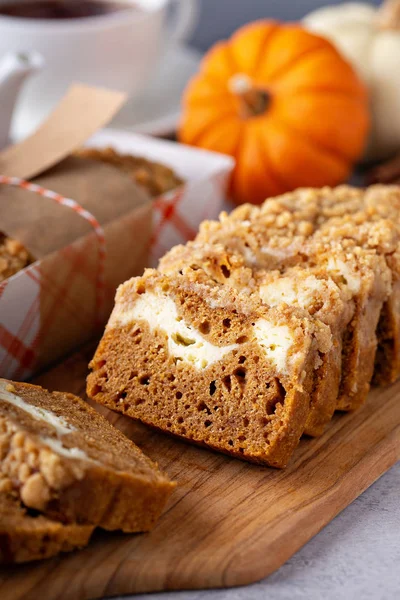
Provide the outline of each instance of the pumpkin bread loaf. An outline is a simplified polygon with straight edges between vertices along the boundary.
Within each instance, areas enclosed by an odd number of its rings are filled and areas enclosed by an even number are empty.
[[[145,531],[152,528],[159,516],[174,486],[134,444],[93,409],[80,399],[70,394],[57,392],[51,393],[37,386],[0,379],[0,474],[12,481],[14,489],[25,506],[39,511],[51,519],[66,523],[97,525],[109,530],[120,529],[127,532]]]
[[[330,351],[332,342],[329,327],[303,310],[289,307],[267,308],[252,292],[252,283],[239,289],[215,282],[203,268],[187,269],[170,275],[147,269],[144,276],[132,279],[119,287],[114,309],[102,340],[90,365],[92,372],[88,378],[88,396],[108,407],[170,433],[244,459],[278,467],[286,465],[302,434],[307,420],[316,371],[324,354]]]
[[[383,258],[377,255],[374,250],[359,248],[353,240],[325,241],[298,235],[294,251],[286,241],[293,240],[278,228],[279,234],[274,236],[275,243],[272,256],[268,254],[268,240],[262,238],[256,218],[254,229],[251,221],[233,220],[228,217],[221,220],[218,228],[215,222],[210,224],[213,229],[209,244],[207,234],[202,230],[199,241],[172,249],[160,262],[160,270],[171,272],[180,268],[185,264],[197,269],[202,263],[210,275],[216,277],[216,253],[230,257],[230,263],[240,263],[242,276],[227,277],[228,261],[224,265],[225,273],[218,279],[226,285],[241,284],[246,267],[254,279],[253,293],[259,293],[264,304],[275,305],[280,301],[290,305],[301,306],[314,315],[316,304],[322,307],[317,317],[332,328],[335,349],[342,348],[341,369],[336,371],[329,366],[335,350],[324,357],[325,365],[321,366],[319,385],[315,388],[305,432],[310,435],[320,435],[333,413],[335,407],[341,410],[353,410],[363,403],[369,390],[377,344],[376,327],[383,304],[390,291],[390,272]],[[300,295],[293,293],[293,286],[306,288],[318,273],[318,277],[331,280],[330,293],[336,288],[340,292],[341,302],[326,295],[328,289],[325,284],[325,293],[314,290],[312,294]],[[265,276],[276,290],[271,298],[260,295],[260,284]],[[268,270],[263,267],[276,265],[278,243],[285,253],[280,256],[280,270]],[[281,284],[288,286],[287,272],[289,279],[297,278],[297,282],[292,281],[286,298]],[[306,297],[308,305],[303,305]],[[339,380],[339,388],[334,384]],[[333,304],[337,310],[332,311]]]
[[[290,385],[279,370],[275,374],[270,368],[270,357],[259,353],[260,347],[278,348],[270,328],[299,319],[318,328],[319,336],[313,330],[319,354],[313,365],[312,383],[308,385],[309,409],[303,425],[306,433],[320,436],[334,409],[353,410],[366,400],[374,370],[379,371],[379,361],[388,361],[384,382],[395,380],[399,373],[400,329],[400,300],[395,288],[400,274],[399,247],[400,226],[393,223],[400,213],[399,189],[386,190],[378,186],[365,191],[343,186],[339,188],[303,189],[265,201],[262,206],[242,205],[228,215],[222,212],[219,221],[203,223],[195,241],[173,249],[161,260],[158,271],[150,271],[120,288],[115,309],[91,366],[93,371],[88,380],[88,394],[100,402],[168,431],[244,458],[278,466],[286,465],[290,448],[274,435],[283,422],[287,433],[289,421],[285,422]],[[228,381],[230,395],[233,381],[230,354],[210,366],[208,357],[202,369],[205,379],[194,395],[197,376],[186,375],[184,361],[175,344],[183,345],[194,361],[193,349],[204,347],[205,339],[218,346],[225,337],[225,347],[239,343],[241,361],[247,367],[239,370],[244,395],[235,411],[236,421],[229,420],[228,449],[224,435],[228,424],[220,419],[233,405],[223,389]],[[250,398],[260,398],[266,394],[257,388],[261,378],[269,384],[272,375],[284,390],[285,402],[272,401],[276,407],[268,419],[270,430],[255,430]],[[268,322],[268,328],[264,330],[266,342],[261,343],[243,316],[250,314],[251,323]],[[168,312],[186,329],[183,337],[167,319]],[[196,419],[190,412],[197,396],[201,398],[199,412],[205,412]],[[251,371],[254,354],[248,354],[249,342],[261,368]],[[119,385],[123,389],[119,404],[112,397]],[[250,431],[235,429],[241,417]],[[268,450],[259,446],[261,432],[268,443]],[[151,398],[145,399],[139,385],[146,385]],[[131,368],[132,382],[121,370]],[[322,325],[329,331],[329,349],[326,333],[322,336]],[[230,378],[221,380],[220,371],[228,372]],[[172,300],[164,314],[163,304]],[[137,337],[137,349],[130,337]],[[125,366],[118,369],[122,356]],[[280,425],[274,420],[278,413]]]
[[[90,525],[66,524],[50,519],[34,511],[28,509],[21,504],[18,494],[12,491],[12,481],[3,477],[0,481],[0,564],[8,564],[25,562],[49,558],[62,552],[66,552],[87,546],[94,528]]]

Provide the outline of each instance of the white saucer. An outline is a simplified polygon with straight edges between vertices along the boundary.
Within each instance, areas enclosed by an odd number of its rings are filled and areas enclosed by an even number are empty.
[[[140,133],[160,136],[170,134],[176,129],[180,115],[180,107],[181,97],[188,81],[198,70],[201,58],[201,54],[193,49],[181,46],[170,49],[159,65],[155,74],[152,78],[145,91],[139,96],[129,101],[112,121],[111,127]]]

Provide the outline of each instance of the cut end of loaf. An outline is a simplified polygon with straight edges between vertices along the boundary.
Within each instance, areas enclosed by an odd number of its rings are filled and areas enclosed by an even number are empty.
[[[304,315],[300,316],[294,309],[270,309],[263,307],[247,296],[225,286],[214,284],[200,271],[169,276],[149,270],[143,278],[135,278],[120,288],[115,309],[91,365],[92,372],[88,379],[88,393],[91,398],[111,408],[167,432],[247,460],[279,467],[286,465],[303,431],[307,416],[318,346],[316,329]]]

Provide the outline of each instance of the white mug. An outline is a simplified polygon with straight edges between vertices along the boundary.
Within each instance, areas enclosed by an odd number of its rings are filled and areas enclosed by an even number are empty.
[[[18,100],[14,115],[11,131],[12,139],[17,140],[31,133],[47,115],[64,94],[71,83],[77,82],[123,91],[133,96],[143,89],[159,58],[171,43],[184,41],[190,34],[196,21],[197,11],[197,0],[117,0],[135,6],[138,10],[119,10],[103,15],[73,19],[33,19],[0,15],[0,57],[10,51],[23,52],[33,51],[42,55],[44,62],[43,70],[29,79]],[[166,25],[169,4],[176,4],[175,24]],[[9,4],[11,0],[0,0],[0,4]]]

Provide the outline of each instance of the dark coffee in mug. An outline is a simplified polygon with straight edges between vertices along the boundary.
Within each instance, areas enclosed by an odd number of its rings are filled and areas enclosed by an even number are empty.
[[[111,0],[28,0],[24,2],[6,2],[0,4],[0,16],[18,17],[28,19],[46,19],[54,20],[77,19],[91,17],[101,16],[114,13],[125,10],[138,10],[138,7],[131,3],[120,2]]]

